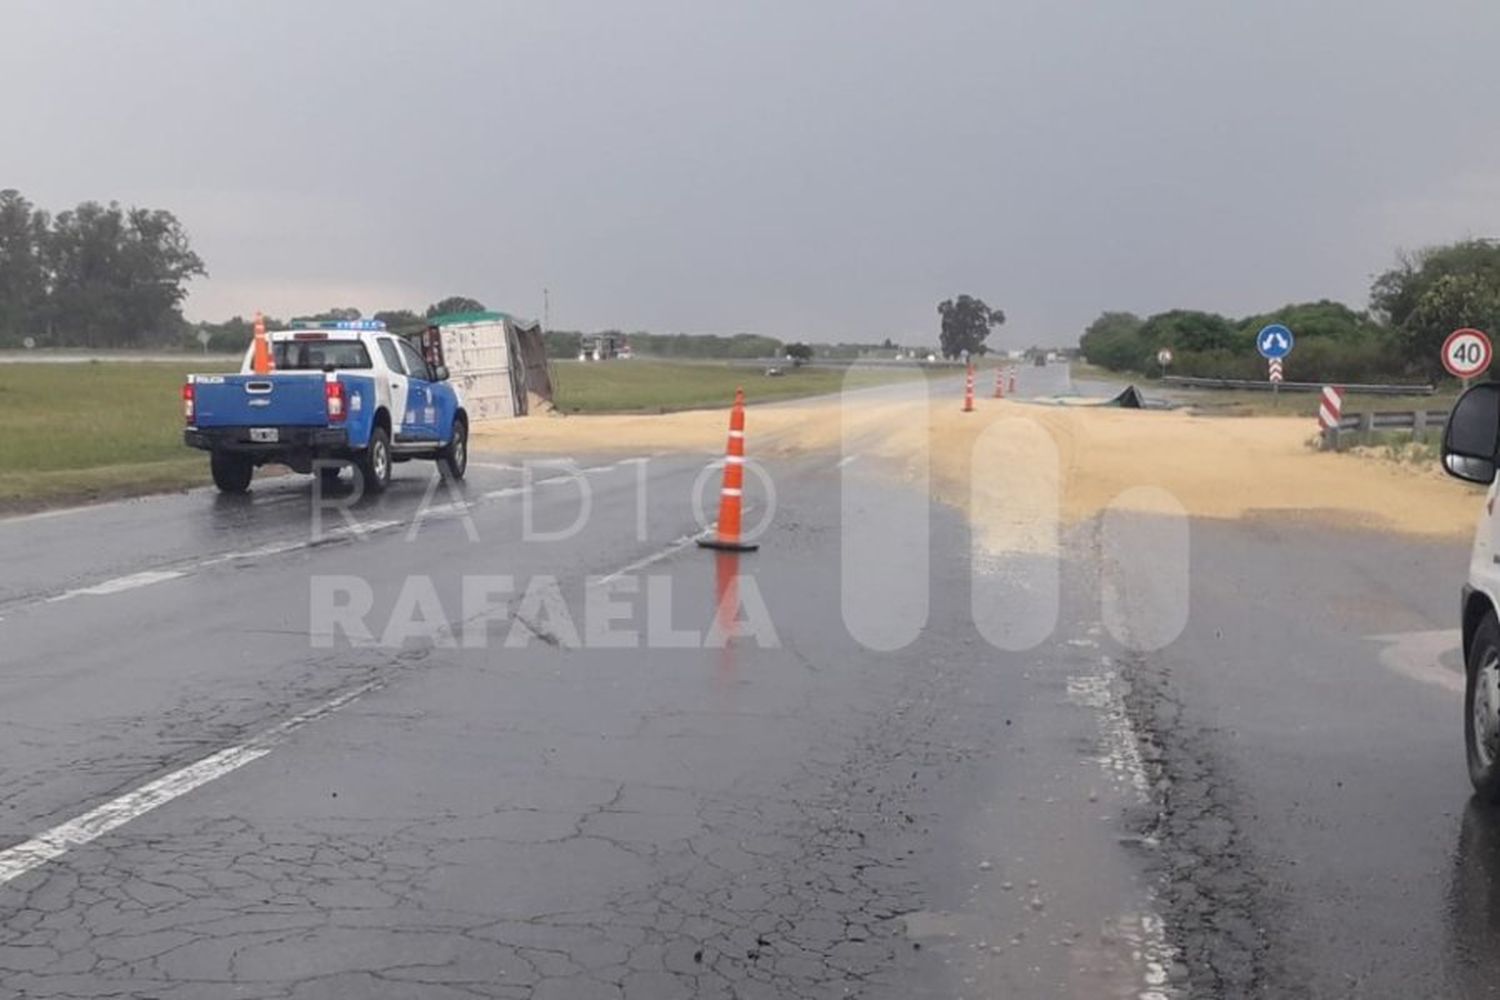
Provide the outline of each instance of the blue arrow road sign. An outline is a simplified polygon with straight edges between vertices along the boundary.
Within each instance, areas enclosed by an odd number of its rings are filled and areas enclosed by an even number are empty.
[[[1261,329],[1257,336],[1257,349],[1267,359],[1284,359],[1292,350],[1295,340],[1290,329],[1280,324],[1270,324]]]

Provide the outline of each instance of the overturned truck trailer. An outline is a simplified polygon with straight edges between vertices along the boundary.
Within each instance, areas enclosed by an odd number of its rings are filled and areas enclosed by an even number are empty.
[[[501,312],[488,311],[445,315],[432,318],[422,337],[423,350],[429,363],[446,365],[453,383],[460,388],[469,414],[475,419],[494,419],[526,415],[534,404],[552,401],[553,387],[540,325],[535,321],[522,320]]]

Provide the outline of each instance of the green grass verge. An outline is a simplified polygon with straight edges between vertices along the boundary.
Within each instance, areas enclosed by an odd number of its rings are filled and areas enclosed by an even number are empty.
[[[1368,434],[1348,433],[1341,436],[1338,451],[1361,456],[1381,458],[1394,463],[1436,467],[1441,457],[1441,432],[1432,429],[1419,436],[1412,431],[1375,431]],[[1323,451],[1322,434],[1312,434],[1306,440],[1305,445],[1312,451]]]
[[[105,362],[0,364],[0,411],[5,423],[0,438],[0,507],[11,510],[186,487],[207,481],[207,459],[183,446],[180,387],[188,371],[223,370],[202,359],[185,359],[181,362]]]
[[[0,411],[5,427],[0,436],[0,510],[13,511],[184,488],[208,482],[207,457],[183,446],[180,387],[187,372],[234,370],[236,360],[187,358],[179,362],[101,362],[0,364]],[[559,408],[572,412],[654,412],[728,405],[736,386],[743,386],[752,403],[836,392],[847,384],[844,369],[786,369],[784,376],[768,377],[760,367],[636,360],[600,364],[556,363]],[[920,369],[857,371],[847,383],[860,388],[923,376]]]
[[[835,393],[848,386],[862,388],[925,377],[923,368],[859,369],[849,375],[844,368],[795,368],[783,366],[783,376],[766,376],[762,367],[636,359],[598,363],[554,361],[555,408],[566,413],[599,413],[664,412],[729,405],[738,386],[745,389],[747,401],[753,403]],[[950,376],[958,373],[956,369],[941,369],[933,375]]]
[[[1295,416],[1316,417],[1321,399],[1321,392],[1283,393],[1274,398],[1270,392],[1231,390],[1203,390],[1168,388],[1158,385],[1141,387],[1149,395],[1167,397],[1206,413],[1253,416]],[[1458,394],[1452,391],[1441,391],[1433,395],[1389,396],[1346,393],[1342,410],[1345,415],[1374,411],[1442,410],[1451,408]]]

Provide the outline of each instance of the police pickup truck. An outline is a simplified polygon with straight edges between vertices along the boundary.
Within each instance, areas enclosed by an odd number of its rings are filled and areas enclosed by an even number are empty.
[[[381,493],[390,482],[392,463],[416,459],[433,459],[444,476],[461,480],[467,465],[468,419],[461,397],[442,363],[432,364],[410,343],[387,332],[382,322],[362,320],[294,323],[291,329],[266,333],[264,342],[252,343],[239,374],[189,374],[182,389],[186,445],[208,451],[214,483],[224,493],[245,493],[257,466],[276,462],[301,473],[317,472],[326,486],[336,480],[343,465],[353,465],[366,493]]]

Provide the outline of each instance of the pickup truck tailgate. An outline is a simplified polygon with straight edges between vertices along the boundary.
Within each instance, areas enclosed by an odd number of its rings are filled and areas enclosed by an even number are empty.
[[[265,374],[235,374],[216,376],[198,376],[194,379],[195,425],[201,428],[223,427],[324,425],[328,422],[325,384],[322,372]]]

